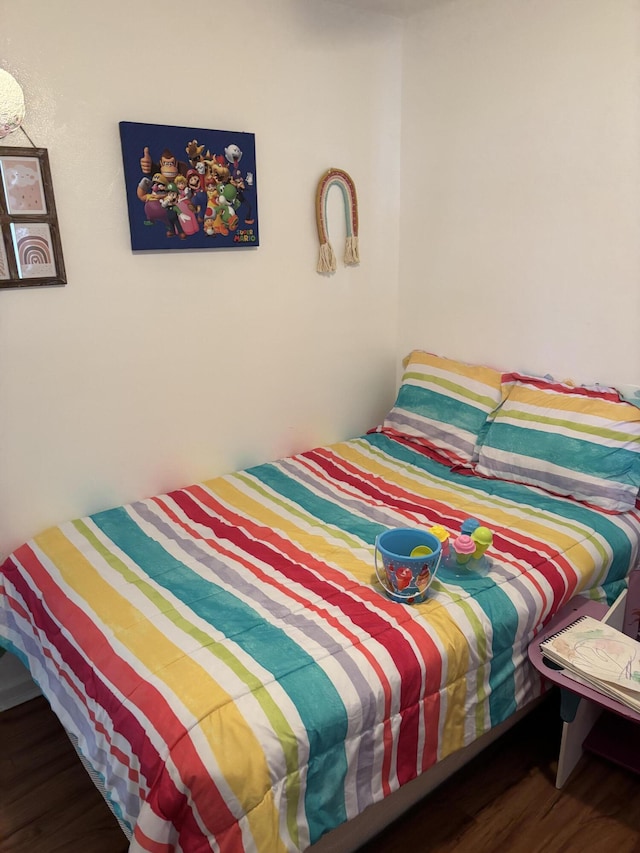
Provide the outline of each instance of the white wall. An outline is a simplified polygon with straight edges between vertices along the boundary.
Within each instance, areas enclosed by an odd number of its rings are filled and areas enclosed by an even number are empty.
[[[0,556],[49,524],[312,446],[361,433],[377,422],[393,397],[395,377],[400,161],[401,22],[321,0],[265,0],[233,6],[116,0],[103,4],[66,0],[32,0],[27,17],[22,3],[0,0],[0,64],[24,86],[27,107],[26,128],[33,142],[49,151],[68,279],[66,287],[0,291]],[[250,131],[256,134],[261,247],[254,251],[131,253],[118,129],[121,120]],[[314,209],[316,184],[324,171],[333,166],[347,170],[354,179],[359,197],[361,265],[324,278],[315,272],[318,249]],[[340,257],[346,231],[340,192],[332,190],[329,221],[331,241]],[[4,141],[12,146],[28,144],[20,131]]]
[[[415,346],[504,367],[537,370],[587,380],[640,383],[640,90],[640,0],[424,0],[426,8],[405,23],[385,15],[324,0],[260,0],[235,7],[115,0],[105,5],[68,0],[32,0],[26,37],[24,11],[16,0],[0,0],[0,64],[16,76],[26,90],[28,132],[36,144],[49,149],[69,282],[65,288],[0,291],[0,556],[45,525],[365,430],[382,416],[393,396],[399,357]],[[118,132],[120,119],[256,132],[262,245],[257,251],[131,254]],[[316,274],[315,186],[330,165],[348,170],[358,188],[362,265],[325,278]],[[340,199],[333,193],[330,221],[332,243],[340,251],[344,238]],[[24,145],[19,132],[5,143]]]
[[[407,22],[404,44],[403,130],[399,353],[418,345],[451,356],[486,361],[498,367],[535,370],[580,380],[640,384],[640,4],[635,0],[432,0],[432,7]]]

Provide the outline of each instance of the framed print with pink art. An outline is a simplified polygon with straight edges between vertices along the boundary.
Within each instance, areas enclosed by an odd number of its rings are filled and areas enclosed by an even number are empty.
[[[66,284],[66,278],[47,150],[36,148],[10,148],[0,148],[0,288]]]

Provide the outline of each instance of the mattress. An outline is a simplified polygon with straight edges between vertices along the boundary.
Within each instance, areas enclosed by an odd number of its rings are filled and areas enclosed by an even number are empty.
[[[531,487],[457,473],[410,444],[374,432],[52,527],[15,551],[0,570],[0,642],[23,659],[103,788],[135,851],[212,851],[300,851],[503,722],[541,693],[542,684],[527,660],[527,645],[558,608],[576,595],[613,601],[625,586],[627,573],[639,556],[640,512],[609,514]],[[397,604],[385,596],[373,570],[376,535],[391,527],[441,525],[456,532],[467,517],[474,517],[494,531],[485,571],[459,572],[442,565],[422,604]]]

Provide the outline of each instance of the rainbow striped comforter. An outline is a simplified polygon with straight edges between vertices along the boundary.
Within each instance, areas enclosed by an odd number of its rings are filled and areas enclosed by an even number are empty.
[[[0,573],[0,633],[3,644],[24,659],[59,717],[103,782],[114,810],[131,835],[132,852],[299,851],[500,722],[539,693],[541,687],[526,661],[527,644],[555,610],[577,593],[614,599],[639,551],[640,513],[607,515],[527,487],[459,475],[386,434],[371,434],[77,520],[48,530],[10,555]],[[475,516],[494,531],[490,573],[462,580],[443,570],[431,586],[427,602],[411,607],[390,602],[381,592],[374,575],[375,536],[388,527],[441,524],[456,532],[466,516]]]

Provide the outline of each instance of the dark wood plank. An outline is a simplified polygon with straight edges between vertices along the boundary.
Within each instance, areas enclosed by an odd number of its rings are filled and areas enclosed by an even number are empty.
[[[561,730],[558,695],[554,692],[530,715],[391,827],[361,849],[360,853],[399,853],[410,850],[438,853],[582,853],[640,853],[640,777],[595,756],[585,755],[563,789],[559,791],[554,787]]]
[[[585,756],[564,790],[556,791],[554,784],[560,729],[557,698],[553,693],[537,710],[386,831],[361,849],[360,853],[404,853],[408,850],[435,853],[606,853],[640,853],[640,777],[594,756]],[[129,846],[116,821],[89,778],[62,729],[42,697],[0,714],[0,853],[124,853]]]
[[[93,784],[58,721],[43,698],[39,697],[0,714],[0,853],[118,853],[126,853],[128,843],[117,822]]]

